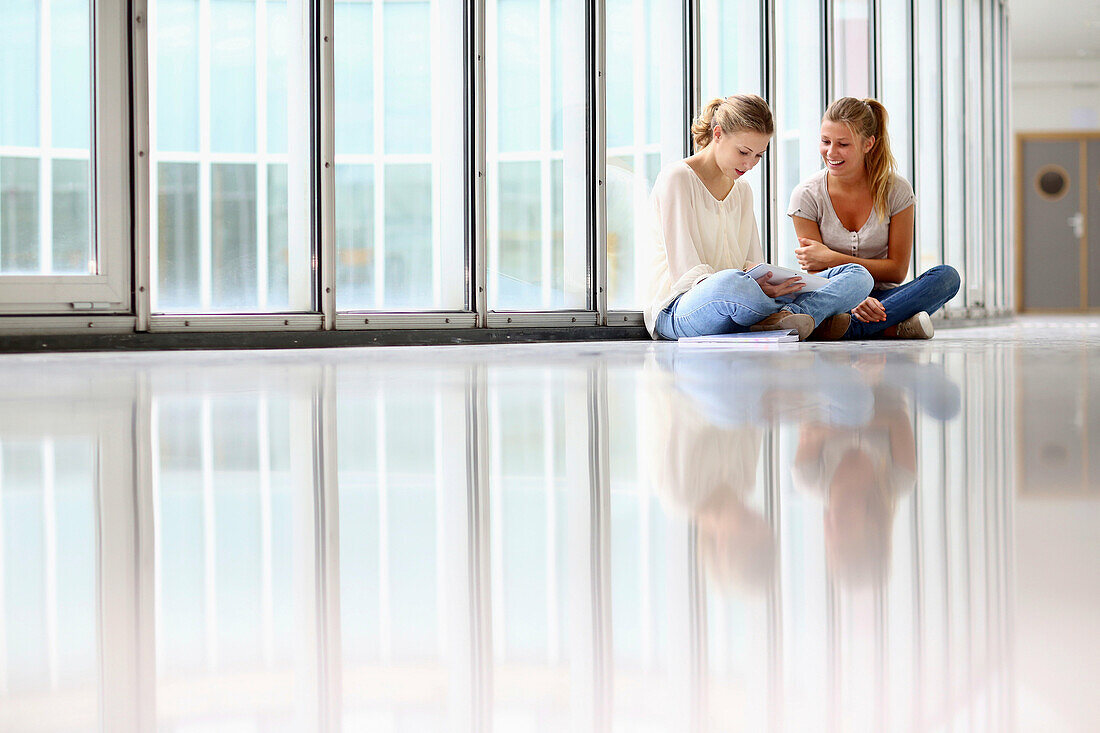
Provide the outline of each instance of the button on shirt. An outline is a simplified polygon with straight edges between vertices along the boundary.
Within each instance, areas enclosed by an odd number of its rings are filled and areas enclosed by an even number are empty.
[[[912,186],[905,178],[895,174],[887,197],[887,210],[889,215],[881,219],[874,208],[864,224],[856,233],[846,229],[837,216],[827,189],[827,169],[823,169],[794,188],[787,214],[792,217],[796,216],[816,222],[822,235],[822,242],[832,250],[849,256],[870,259],[886,259],[888,252],[889,223],[892,217],[913,205],[916,200]],[[898,283],[876,282],[876,288],[885,289],[896,287]]]

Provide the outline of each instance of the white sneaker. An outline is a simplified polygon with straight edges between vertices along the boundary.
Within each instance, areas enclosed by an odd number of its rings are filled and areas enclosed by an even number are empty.
[[[934,328],[930,317],[925,311],[921,311],[905,320],[897,324],[896,331],[897,338],[917,339],[931,339],[934,334]]]

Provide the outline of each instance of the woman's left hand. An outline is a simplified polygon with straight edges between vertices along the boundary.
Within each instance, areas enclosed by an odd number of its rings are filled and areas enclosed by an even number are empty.
[[[802,245],[795,250],[796,257],[801,267],[808,272],[813,273],[827,269],[835,264],[835,252],[817,240],[799,237],[798,242]]]

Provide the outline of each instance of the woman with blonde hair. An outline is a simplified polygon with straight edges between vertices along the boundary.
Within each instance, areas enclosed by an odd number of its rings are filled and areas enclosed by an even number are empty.
[[[961,282],[957,271],[947,264],[931,268],[913,281],[901,284],[906,279],[913,245],[915,198],[911,184],[897,173],[887,131],[888,114],[878,100],[846,97],[834,101],[826,110],[821,125],[820,153],[826,167],[795,187],[787,214],[792,217],[799,244],[795,255],[805,271],[813,273],[848,264],[863,265],[875,279],[874,291],[850,312],[855,316],[843,338],[865,338],[875,336],[928,339],[935,333],[929,317],[956,294]]]
[[[674,339],[685,336],[731,333],[748,330],[796,329],[801,340],[813,334],[819,338],[839,338],[848,328],[848,311],[862,301],[870,291],[873,280],[863,266],[846,264],[820,272],[831,281],[815,292],[798,293],[803,286],[800,277],[769,285],[770,271],[756,281],[745,273],[763,260],[750,187],[740,179],[760,161],[775,131],[770,107],[759,96],[743,94],[711,100],[691,127],[697,153],[662,170],[656,179],[650,199],[653,247],[649,304],[645,311],[645,325],[654,338]]]

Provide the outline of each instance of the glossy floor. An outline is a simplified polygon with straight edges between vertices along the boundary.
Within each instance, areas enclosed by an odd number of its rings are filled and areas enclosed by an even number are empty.
[[[799,345],[776,351],[726,351],[643,343],[0,357],[0,731],[1031,731],[1092,731],[1100,715],[1100,320],[1044,320],[942,332],[931,342]]]

